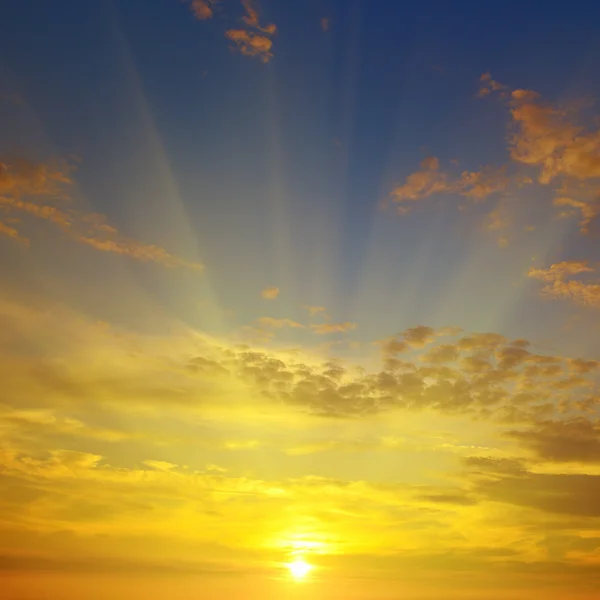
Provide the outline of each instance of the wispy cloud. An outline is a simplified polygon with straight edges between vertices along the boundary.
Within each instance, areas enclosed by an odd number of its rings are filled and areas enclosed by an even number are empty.
[[[353,330],[357,328],[357,324],[353,322],[348,322],[332,323],[328,323],[312,324],[310,326],[311,330],[315,333],[319,335],[324,335],[334,333],[340,333],[347,332]]]
[[[279,287],[275,286],[271,286],[264,288],[261,293],[261,296],[263,299],[272,300],[276,299],[279,295],[280,291]]]
[[[183,266],[198,270],[203,268],[201,264],[185,260],[170,253],[165,249],[156,245],[146,244],[124,236],[113,226],[109,224],[104,216],[96,213],[88,213],[73,206],[69,196],[69,187],[73,184],[72,169],[69,165],[36,163],[21,159],[10,162],[0,162],[0,216],[0,235],[4,235],[29,246],[30,241],[22,231],[28,228],[26,219],[30,217],[50,223],[59,229],[61,233],[72,240],[92,247],[99,251],[119,254],[144,262],[154,262],[168,267]]]

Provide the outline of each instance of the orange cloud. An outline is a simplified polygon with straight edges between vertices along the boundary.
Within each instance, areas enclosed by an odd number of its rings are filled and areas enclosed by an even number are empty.
[[[0,161],[0,195],[16,198],[23,196],[40,196],[65,197],[62,191],[64,185],[73,183],[70,177],[70,167],[66,163],[58,162],[54,164],[37,163],[21,158],[7,162]]]
[[[211,19],[214,15],[214,7],[220,0],[191,0],[191,9],[195,17],[199,20],[206,20]]]
[[[225,32],[225,36],[231,41],[235,43],[237,49],[246,56],[257,57],[265,63],[269,61],[273,56],[271,52],[272,42],[268,36],[272,36],[277,32],[277,28],[275,24],[270,24],[265,26],[261,26],[259,20],[258,12],[251,0],[241,0],[246,13],[242,18],[242,22],[248,27],[260,31],[260,34],[244,29],[230,29]]]
[[[429,197],[433,194],[450,190],[446,174],[439,171],[439,160],[435,157],[427,157],[421,163],[421,170],[414,173],[408,176],[404,185],[396,187],[391,193],[394,198],[394,202],[414,201]]]
[[[0,222],[0,235],[4,235],[12,238],[21,243],[25,245],[29,245],[29,240],[26,238],[20,235],[18,231],[13,227],[1,221]]]
[[[593,268],[589,266],[587,261],[564,261],[562,262],[553,264],[547,269],[530,269],[529,276],[535,278],[548,282],[564,280],[565,278],[583,273],[589,273],[594,272]]]
[[[422,161],[420,170],[408,176],[404,184],[395,188],[391,194],[395,203],[402,204],[398,209],[401,214],[405,214],[409,209],[403,204],[409,201],[417,201],[439,193],[455,194],[478,201],[484,199],[493,194],[506,191],[512,183],[520,183],[522,180],[512,179],[506,174],[506,167],[483,166],[480,171],[464,171],[457,177],[453,177],[441,170],[438,157],[429,156]]]
[[[279,296],[280,290],[279,288],[275,286],[270,286],[272,287],[267,287],[262,290],[261,295],[262,298],[271,300],[275,299]]]
[[[0,210],[8,215],[21,214],[52,223],[71,239],[99,250],[127,256],[145,262],[154,262],[167,266],[184,266],[195,269],[203,269],[202,265],[186,261],[158,246],[145,244],[121,235],[116,228],[108,224],[104,216],[93,213],[86,213],[67,205],[66,208],[55,206],[56,201],[64,204],[69,199],[67,187],[73,183],[70,174],[71,168],[67,165],[35,163],[20,159],[13,162],[0,162]],[[29,241],[17,228],[7,224],[6,220],[0,222],[0,235],[4,235],[28,245]],[[27,225],[20,220],[12,218],[14,223],[18,223],[21,229]]]
[[[547,283],[541,288],[541,294],[546,298],[569,300],[578,305],[596,308],[600,308],[600,284],[583,281],[572,278],[582,274],[596,273],[596,269],[590,267],[586,261],[565,261],[551,265],[549,269],[533,269],[529,270],[529,276]]]
[[[557,180],[561,183],[552,204],[561,210],[559,217],[579,216],[581,232],[587,234],[600,220],[600,155],[600,126],[586,127],[580,111],[590,103],[552,104],[544,101],[536,91],[524,89],[512,89],[493,79],[489,72],[480,77],[479,96],[498,95],[508,106],[513,132],[508,139],[508,148],[513,167],[511,172],[506,165],[499,167],[488,165],[476,171],[465,171],[457,175],[441,170],[439,160],[430,156],[422,162],[419,170],[409,175],[403,184],[392,190],[391,195],[401,215],[410,211],[409,204],[441,193],[459,195],[477,201],[499,193],[504,193],[533,183],[534,178],[517,172],[515,165],[524,165],[538,170],[535,177],[540,184],[547,185]],[[503,236],[498,239],[499,246],[506,246],[508,238]]]
[[[270,52],[272,45],[272,41],[266,37],[242,30],[228,30],[225,34],[227,38],[234,42],[241,53],[247,56],[258,57],[265,63],[269,61],[274,55]]]
[[[480,81],[481,85],[478,94],[479,97],[483,97],[495,92],[504,90],[507,87],[492,79],[491,75],[488,71],[480,77]]]
[[[341,323],[328,323],[314,324],[310,325],[311,330],[318,335],[324,335],[334,333],[341,333],[356,329],[358,324],[351,322],[343,322]]]

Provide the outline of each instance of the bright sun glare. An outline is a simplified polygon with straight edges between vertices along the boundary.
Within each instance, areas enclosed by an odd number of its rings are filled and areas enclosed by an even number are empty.
[[[312,569],[313,567],[301,559],[297,559],[287,565],[289,569],[290,573],[293,578],[297,580],[301,580],[305,578]]]

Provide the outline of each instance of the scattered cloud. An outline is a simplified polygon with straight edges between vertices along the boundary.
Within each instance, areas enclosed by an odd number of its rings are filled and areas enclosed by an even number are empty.
[[[73,169],[70,165],[59,163],[54,164],[38,163],[20,159],[12,161],[0,162],[0,233],[28,246],[30,240],[21,232],[29,227],[26,218],[30,217],[53,224],[64,235],[72,240],[92,247],[99,251],[119,254],[144,262],[154,262],[168,267],[183,266],[197,270],[204,268],[201,264],[187,261],[170,253],[162,247],[143,243],[124,236],[113,226],[109,224],[104,216],[96,213],[87,213],[73,206],[69,196],[69,188],[73,183],[71,175]]]
[[[511,340],[497,333],[465,334],[454,328],[412,327],[382,343],[390,360],[368,370],[343,360],[324,359],[296,349],[284,350],[246,344],[186,331],[178,335],[148,336],[99,324],[43,301],[38,308],[0,298],[0,378],[2,385],[0,468],[4,487],[0,507],[28,555],[81,556],[80,548],[110,549],[110,556],[150,558],[144,548],[160,548],[189,557],[191,528],[204,545],[217,530],[221,547],[203,546],[196,553],[213,558],[218,569],[247,548],[258,549],[257,565],[268,562],[298,542],[297,519],[290,525],[290,513],[302,516],[302,538],[318,549],[314,560],[361,559],[375,547],[385,558],[370,558],[377,567],[396,551],[413,556],[416,548],[433,546],[451,555],[452,565],[465,567],[463,552],[473,556],[475,570],[494,569],[507,557],[525,570],[546,551],[545,536],[550,529],[568,537],[565,542],[547,542],[555,554],[579,548],[582,554],[563,563],[571,567],[593,558],[571,533],[597,530],[597,519],[599,422],[598,361],[538,354],[526,339]],[[406,468],[404,481],[381,483],[346,455],[346,476],[322,476],[343,453],[376,453],[381,464],[413,463],[418,474],[434,463],[440,483],[432,484]],[[302,457],[319,453],[310,476],[293,474]],[[263,326],[294,327],[289,321],[265,318]],[[10,348],[29,348],[23,355],[7,353]],[[429,573],[432,559],[428,554],[422,566]],[[123,572],[139,568],[123,563]],[[248,463],[251,452],[262,458]],[[64,531],[71,537],[60,546]],[[346,418],[347,428],[335,425]]]
[[[243,54],[247,56],[259,58],[262,62],[267,63],[273,56],[271,49],[273,44],[270,38],[277,32],[277,28],[275,24],[271,24],[264,26],[260,26],[258,11],[253,0],[241,0],[246,14],[242,17],[242,21],[247,28],[245,29],[230,29],[225,32],[225,36],[234,43],[236,48]],[[258,33],[251,30],[259,31]]]
[[[407,214],[414,203],[438,194],[458,195],[479,202],[497,194],[515,194],[522,188],[536,182],[542,186],[551,186],[554,197],[550,203],[560,210],[558,217],[579,217],[580,232],[588,235],[598,226],[600,218],[600,131],[597,118],[589,127],[584,112],[591,104],[586,102],[552,103],[543,100],[540,94],[532,90],[511,88],[493,79],[489,72],[480,77],[479,97],[497,96],[508,110],[511,132],[508,138],[508,150],[511,162],[503,166],[486,165],[475,171],[456,172],[441,169],[439,158],[429,157],[423,160],[419,170],[407,176],[403,184],[395,187],[390,195],[400,214]],[[507,236],[499,236],[499,246],[504,247],[508,242]]]
[[[478,97],[484,97],[494,92],[502,92],[507,87],[494,80],[489,72],[483,74],[480,78],[480,88],[478,92]]]
[[[540,294],[546,298],[568,300],[580,306],[595,308],[600,308],[600,283],[591,282],[575,278],[581,275],[597,274],[597,269],[589,265],[587,261],[564,261],[552,265],[547,269],[530,269],[528,276],[544,282]]]
[[[279,287],[274,286],[270,286],[263,289],[261,293],[261,297],[264,299],[272,300],[278,298],[280,291]]]

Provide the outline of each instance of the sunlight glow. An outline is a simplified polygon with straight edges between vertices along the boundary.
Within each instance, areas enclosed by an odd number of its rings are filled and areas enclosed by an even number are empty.
[[[296,580],[302,580],[306,578],[306,577],[313,568],[312,566],[307,563],[302,559],[296,559],[292,562],[287,564],[289,570],[292,577]]]

